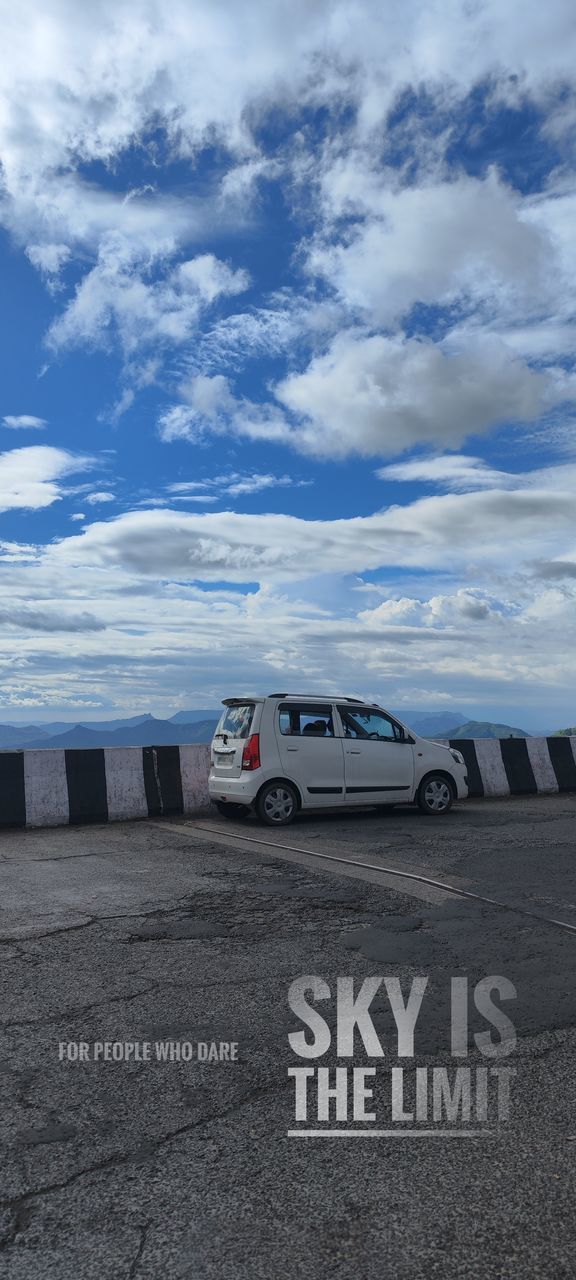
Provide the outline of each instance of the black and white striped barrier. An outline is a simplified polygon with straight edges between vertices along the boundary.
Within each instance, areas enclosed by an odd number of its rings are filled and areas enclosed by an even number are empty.
[[[0,752],[0,827],[44,826],[91,823],[203,812],[210,804],[207,786],[210,748],[207,744],[137,748],[57,749]],[[488,797],[576,791],[576,737],[553,737],[549,738],[452,740],[450,744],[465,755],[471,797]]]
[[[0,826],[42,826],[91,823],[152,817],[201,811],[209,805],[207,784],[210,752],[208,744],[175,746],[77,749],[24,750],[19,752],[0,752]]]
[[[576,791],[576,737],[561,737],[533,738],[474,739],[450,740],[450,745],[461,752],[466,762],[470,797],[488,797]]]

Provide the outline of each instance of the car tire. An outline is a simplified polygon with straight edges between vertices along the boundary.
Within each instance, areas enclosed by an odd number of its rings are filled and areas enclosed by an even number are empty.
[[[238,804],[231,802],[215,801],[215,806],[219,814],[224,817],[231,820],[237,820],[247,817],[251,811],[249,806]]]
[[[265,786],[259,794],[256,807],[258,815],[265,824],[272,826],[284,826],[292,822],[298,810],[299,805],[297,793],[293,787],[287,782],[271,782]]]
[[[443,816],[449,812],[452,807],[454,799],[454,791],[452,786],[445,776],[441,775],[430,774],[421,782],[417,796],[417,802],[422,813],[428,816]]]

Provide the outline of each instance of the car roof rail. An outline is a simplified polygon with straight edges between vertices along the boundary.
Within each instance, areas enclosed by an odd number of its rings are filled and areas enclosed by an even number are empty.
[[[288,698],[298,698],[310,700],[316,702],[349,702],[363,705],[363,700],[358,698],[342,695],[300,693],[284,692],[280,693],[274,692],[266,696],[279,699]],[[376,705],[369,702],[369,700],[364,700],[370,705]]]

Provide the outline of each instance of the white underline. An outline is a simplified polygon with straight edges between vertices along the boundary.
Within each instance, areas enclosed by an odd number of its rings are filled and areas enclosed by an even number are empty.
[[[314,1138],[341,1137],[347,1138],[362,1137],[376,1138],[425,1137],[466,1137],[492,1135],[494,1130],[482,1128],[482,1129],[445,1130],[439,1129],[396,1129],[390,1130],[356,1129],[311,1130],[301,1129],[287,1131],[287,1137],[310,1137]]]

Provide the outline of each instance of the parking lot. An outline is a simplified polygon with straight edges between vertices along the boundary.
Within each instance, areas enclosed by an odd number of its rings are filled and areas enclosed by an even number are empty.
[[[576,1272],[573,1209],[576,1138],[574,934],[550,921],[576,925],[575,795],[467,802],[437,821],[412,809],[301,817],[291,828],[270,831],[251,818],[234,824],[212,817],[3,833],[0,846],[1,1048],[0,1275],[86,1280],[105,1274],[123,1277],[314,1277],[572,1277]],[[518,1037],[510,1118],[487,1133],[456,1142],[447,1136],[301,1140],[287,1136],[294,1127],[294,1089],[286,1069],[294,1063],[287,1036],[298,1025],[286,999],[290,983],[302,974],[320,974],[332,990],[338,976],[395,975],[408,985],[415,974],[429,976],[429,996],[419,1019],[416,1063],[432,1065],[451,1061],[446,1002],[452,975],[467,975],[471,986],[489,973],[504,975],[517,989],[513,1018]],[[184,1061],[94,1058],[93,1045],[165,1043],[217,1046],[210,1059]],[[375,1001],[385,1065],[397,1062],[387,1009]],[[86,1061],[70,1059],[66,1045],[89,1045]],[[496,905],[453,894],[444,886],[495,900]],[[219,1045],[237,1045],[236,1057],[219,1055]],[[472,1042],[469,1062],[481,1060]]]

